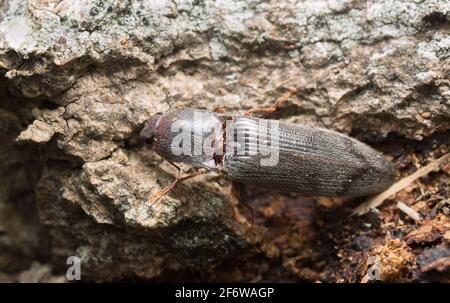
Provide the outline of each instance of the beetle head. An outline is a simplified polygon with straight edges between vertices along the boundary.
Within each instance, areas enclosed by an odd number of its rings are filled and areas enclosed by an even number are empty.
[[[152,143],[154,138],[156,134],[156,131],[163,115],[157,114],[147,120],[146,124],[140,133],[140,137],[142,138],[145,143],[150,144]]]

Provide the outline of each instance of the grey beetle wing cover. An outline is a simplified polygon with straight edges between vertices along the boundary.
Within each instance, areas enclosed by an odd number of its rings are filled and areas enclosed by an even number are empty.
[[[227,147],[223,163],[223,170],[232,179],[242,183],[263,186],[272,189],[286,191],[292,191],[317,196],[344,196],[351,197],[368,195],[380,192],[393,183],[394,171],[392,164],[384,156],[367,145],[359,141],[342,134],[329,130],[302,125],[283,123],[277,121],[243,117],[237,117],[227,132],[227,142],[233,137],[239,147],[246,147],[238,153],[238,147]],[[269,157],[269,153],[279,153],[271,155],[278,160],[271,165],[262,165],[261,160]],[[248,154],[255,151],[258,147],[263,150],[255,155]],[[261,147],[261,137],[265,143]]]

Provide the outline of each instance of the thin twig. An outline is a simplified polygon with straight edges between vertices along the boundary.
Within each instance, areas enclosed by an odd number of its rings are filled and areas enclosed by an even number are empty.
[[[368,212],[373,208],[375,208],[382,204],[386,199],[409,186],[412,183],[418,179],[437,169],[439,169],[442,164],[446,163],[446,161],[450,159],[450,153],[448,153],[443,156],[433,161],[424,167],[418,170],[412,174],[400,180],[383,192],[371,198],[367,201],[355,208],[352,215],[362,215]]]
[[[417,221],[421,220],[422,218],[418,212],[414,210],[404,203],[400,201],[397,203],[397,207],[406,214],[414,220]]]

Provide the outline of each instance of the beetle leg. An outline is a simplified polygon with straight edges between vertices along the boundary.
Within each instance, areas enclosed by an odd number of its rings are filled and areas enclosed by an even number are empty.
[[[159,191],[153,195],[149,197],[149,202],[151,207],[152,206],[160,199],[172,189],[179,181],[181,173],[181,168],[174,163],[170,161],[168,161],[170,164],[174,166],[177,170],[177,175],[176,179],[172,182],[172,184],[168,186],[163,188]]]
[[[176,167],[178,171],[177,177],[176,178],[170,185],[163,188],[159,191],[150,197],[149,200],[150,206],[152,206],[157,202],[164,196],[169,192],[179,183],[184,181],[202,174],[206,171],[200,170],[192,174],[182,177],[181,176],[181,169],[173,163],[169,161],[169,163],[170,163]]]
[[[250,205],[243,201],[241,201],[241,184],[237,182],[233,181],[231,186],[230,195],[239,203],[246,207],[249,212],[250,212],[251,216],[251,225],[253,228],[254,224],[254,219],[255,215],[254,208],[250,206]]]
[[[244,207],[250,212],[251,216],[251,227],[253,227],[254,226],[255,214],[254,208],[245,202],[241,202]]]
[[[287,90],[282,96],[278,98],[272,106],[268,107],[255,107],[251,109],[244,114],[246,116],[250,116],[255,112],[263,112],[267,115],[268,115],[274,112],[282,103],[286,101],[289,97],[298,92],[298,90],[294,88],[288,88],[288,92]]]
[[[174,163],[170,161],[168,161],[169,163],[177,169],[177,179],[179,179],[181,172],[181,168]]]

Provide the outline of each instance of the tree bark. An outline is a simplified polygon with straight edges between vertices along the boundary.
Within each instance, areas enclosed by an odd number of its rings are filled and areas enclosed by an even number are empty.
[[[450,1],[385,0],[273,1],[124,1],[102,0],[78,1],[0,0],[0,70],[1,76],[0,137],[0,280],[64,281],[67,257],[80,256],[83,280],[118,281],[137,278],[155,281],[366,281],[372,259],[381,264],[381,281],[449,281],[449,171],[447,167],[394,197],[418,211],[424,219],[416,223],[388,202],[377,212],[354,219],[347,216],[360,200],[341,203],[246,187],[240,198],[255,209],[255,226],[251,226],[249,213],[229,195],[230,182],[214,172],[179,185],[152,208],[146,198],[171,182],[176,174],[172,167],[140,142],[138,136],[148,116],[174,108],[190,107],[223,110],[231,115],[259,106],[269,106],[290,88],[298,90],[273,114],[272,118],[337,130],[360,139],[390,156],[396,165],[399,178],[450,150]]]

